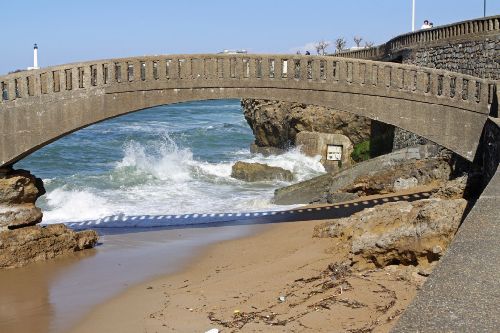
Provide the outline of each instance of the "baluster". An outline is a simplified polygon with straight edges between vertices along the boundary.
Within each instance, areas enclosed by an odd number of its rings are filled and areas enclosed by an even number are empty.
[[[282,74],[283,58],[277,57],[275,57],[274,64],[274,78],[279,80],[280,79],[282,78]]]
[[[121,83],[127,83],[128,81],[128,64],[130,64],[126,61],[125,61],[118,63],[120,67],[119,66],[120,75],[120,79]]]
[[[105,64],[99,63],[101,64],[96,64],[95,71],[96,71],[95,76],[96,74],[95,80],[95,84],[97,87],[101,87],[103,86],[105,82],[104,77],[104,70],[103,65]]]
[[[430,78],[430,93],[434,96],[438,96],[438,88],[439,82],[438,84],[439,76],[439,75],[435,73],[431,73]]]
[[[204,64],[205,73],[205,77],[209,80],[213,80],[217,79],[217,63],[216,59],[212,58],[206,58]]]
[[[287,79],[290,80],[296,80],[295,75],[296,77],[296,61],[299,61],[300,63],[300,59],[297,59],[293,57],[292,57],[288,59],[287,70]]]
[[[344,60],[337,62],[337,68],[336,70],[339,83],[345,84],[347,81],[348,68],[347,64],[348,63]]]
[[[25,98],[29,97],[28,92],[28,88],[27,83],[28,85],[27,77],[23,76],[17,79],[17,86],[18,94],[20,98]]]
[[[222,57],[222,77],[220,78],[229,79],[231,78],[231,58],[227,57]]]
[[[171,60],[169,67],[169,79],[179,79],[180,77],[180,62],[179,64],[180,59],[176,57],[172,57]]]
[[[257,59],[255,58],[250,58],[249,61],[249,72],[250,70],[249,77],[251,79],[256,79],[257,65]]]
[[[320,71],[320,60],[316,58],[317,59],[312,59],[312,79],[313,81],[317,81],[321,80]]]
[[[89,89],[91,86],[91,70],[90,65],[85,65],[83,68],[83,88],[85,89]]]
[[[137,60],[133,60],[132,62],[133,68],[133,78],[132,82],[140,82],[142,81],[141,74],[141,65],[142,67],[141,61]]]
[[[266,57],[265,56],[262,60],[262,78],[266,80],[269,80],[270,78],[270,58]]]
[[[14,79],[10,79],[6,82],[7,84],[7,86],[8,100],[11,101],[16,99],[15,83]]]
[[[70,69],[71,71],[71,76],[72,84],[71,82],[72,90],[76,90],[80,89],[80,68],[78,67],[74,67]],[[35,79],[35,85],[36,87],[36,82],[37,80]],[[35,91],[39,89],[37,88],[35,88]]]
[[[145,61],[145,81],[149,82],[150,81],[154,81],[155,79],[153,73],[153,60],[149,59]]]
[[[480,86],[479,103],[486,105],[489,103],[489,85],[484,81],[478,81],[480,82]]]
[[[299,80],[304,81],[308,80],[308,63],[309,57],[302,57],[300,60],[299,76]]]
[[[159,80],[164,80],[166,77],[166,63],[165,59],[155,59],[156,63],[156,79]]]
[[[468,86],[468,101],[472,103],[477,101],[477,96],[476,98],[477,90],[476,83],[477,81],[473,79],[469,79]]]
[[[451,90],[450,86],[451,84],[451,79],[449,75],[443,75],[442,80],[442,96],[447,97],[445,98],[450,98]]]
[[[234,77],[237,79],[243,79],[244,77],[243,68],[244,70],[243,62],[243,58],[241,57],[236,57],[235,60],[234,67],[235,65],[234,72]]]
[[[108,70],[108,75],[107,84],[114,84],[117,82],[116,79],[116,74],[115,70],[116,70],[114,61],[110,63],[109,62],[107,66]]]

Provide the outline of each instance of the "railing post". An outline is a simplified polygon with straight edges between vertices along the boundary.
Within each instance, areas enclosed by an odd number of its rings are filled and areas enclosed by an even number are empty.
[[[104,84],[104,72],[103,63],[100,63],[95,65],[96,67],[96,75],[95,82],[97,87],[102,87]]]
[[[262,79],[269,80],[270,78],[270,62],[271,58],[267,57],[263,57],[262,60]]]
[[[217,79],[217,63],[216,59],[212,58],[205,58],[204,61],[204,66],[205,78],[209,80],[213,80]]]
[[[320,81],[320,61],[318,58],[314,57],[312,60],[312,80],[315,81]]]
[[[249,78],[252,79],[256,79],[257,63],[257,59],[255,58],[250,58],[249,61]]]
[[[108,79],[107,84],[113,84],[117,83],[115,70],[116,70],[115,64],[114,62],[110,62],[109,64],[108,62]]]
[[[16,99],[16,92],[15,83],[14,79],[9,79],[7,82],[7,86],[8,100],[11,101]]]
[[[28,83],[26,75],[21,77],[17,78],[17,86],[18,94],[20,98],[25,98],[29,97],[28,92],[28,87],[27,85]]]
[[[147,82],[156,80],[154,79],[153,70],[153,60],[149,59],[145,61],[145,81]]]
[[[83,81],[83,88],[85,89],[89,89],[91,86],[91,70],[90,65],[85,65],[83,68],[83,76],[84,74]]]
[[[450,88],[451,83],[451,79],[449,75],[443,75],[442,80],[442,96],[448,98],[450,98],[451,92],[451,86]]]

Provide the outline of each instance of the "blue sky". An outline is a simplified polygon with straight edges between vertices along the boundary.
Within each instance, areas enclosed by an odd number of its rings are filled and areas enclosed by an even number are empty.
[[[257,53],[289,53],[319,40],[334,40],[339,37],[345,37],[352,46],[352,37],[358,35],[379,44],[394,36],[411,30],[411,0],[253,0],[249,1],[231,0],[184,0],[180,1],[154,0],[2,0],[0,4],[0,21],[2,28],[2,41],[0,45],[0,74],[19,68],[32,66],[32,44],[37,41],[39,48],[39,62],[42,67],[78,61],[141,55],[175,53],[210,53],[228,49],[244,49]],[[483,0],[417,0],[417,27],[427,18],[439,25],[483,16]],[[487,15],[500,14],[500,0],[487,0]]]

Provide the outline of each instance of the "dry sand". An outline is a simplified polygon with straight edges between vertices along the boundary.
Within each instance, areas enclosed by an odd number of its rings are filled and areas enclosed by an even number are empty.
[[[331,265],[346,260],[346,253],[335,253],[333,240],[312,238],[312,230],[320,221],[280,223],[262,227],[260,233],[240,239],[221,242],[209,247],[202,256],[180,273],[162,277],[150,282],[133,287],[117,297],[97,307],[70,332],[76,333],[99,332],[205,332],[213,327],[225,332],[388,332],[424,280],[415,274],[412,268],[394,267],[373,271],[344,273],[341,266]],[[279,300],[280,295],[285,297],[283,302]]]

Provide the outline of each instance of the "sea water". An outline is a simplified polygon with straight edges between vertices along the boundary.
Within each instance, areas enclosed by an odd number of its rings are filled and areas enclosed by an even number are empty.
[[[37,200],[37,205],[43,209],[45,223],[69,222],[96,219],[116,214],[135,215],[150,215],[204,213],[243,212],[277,209],[272,200],[274,189],[291,184],[281,181],[247,183],[230,177],[232,165],[237,161],[257,162],[284,168],[293,172],[295,183],[325,173],[318,157],[306,157],[297,147],[281,155],[266,157],[260,154],[250,154],[249,147],[255,138],[243,115],[239,100],[193,102],[156,107],[109,120],[93,125],[62,138],[43,148],[17,163],[15,167],[29,170],[35,175],[43,179],[47,193]]]

